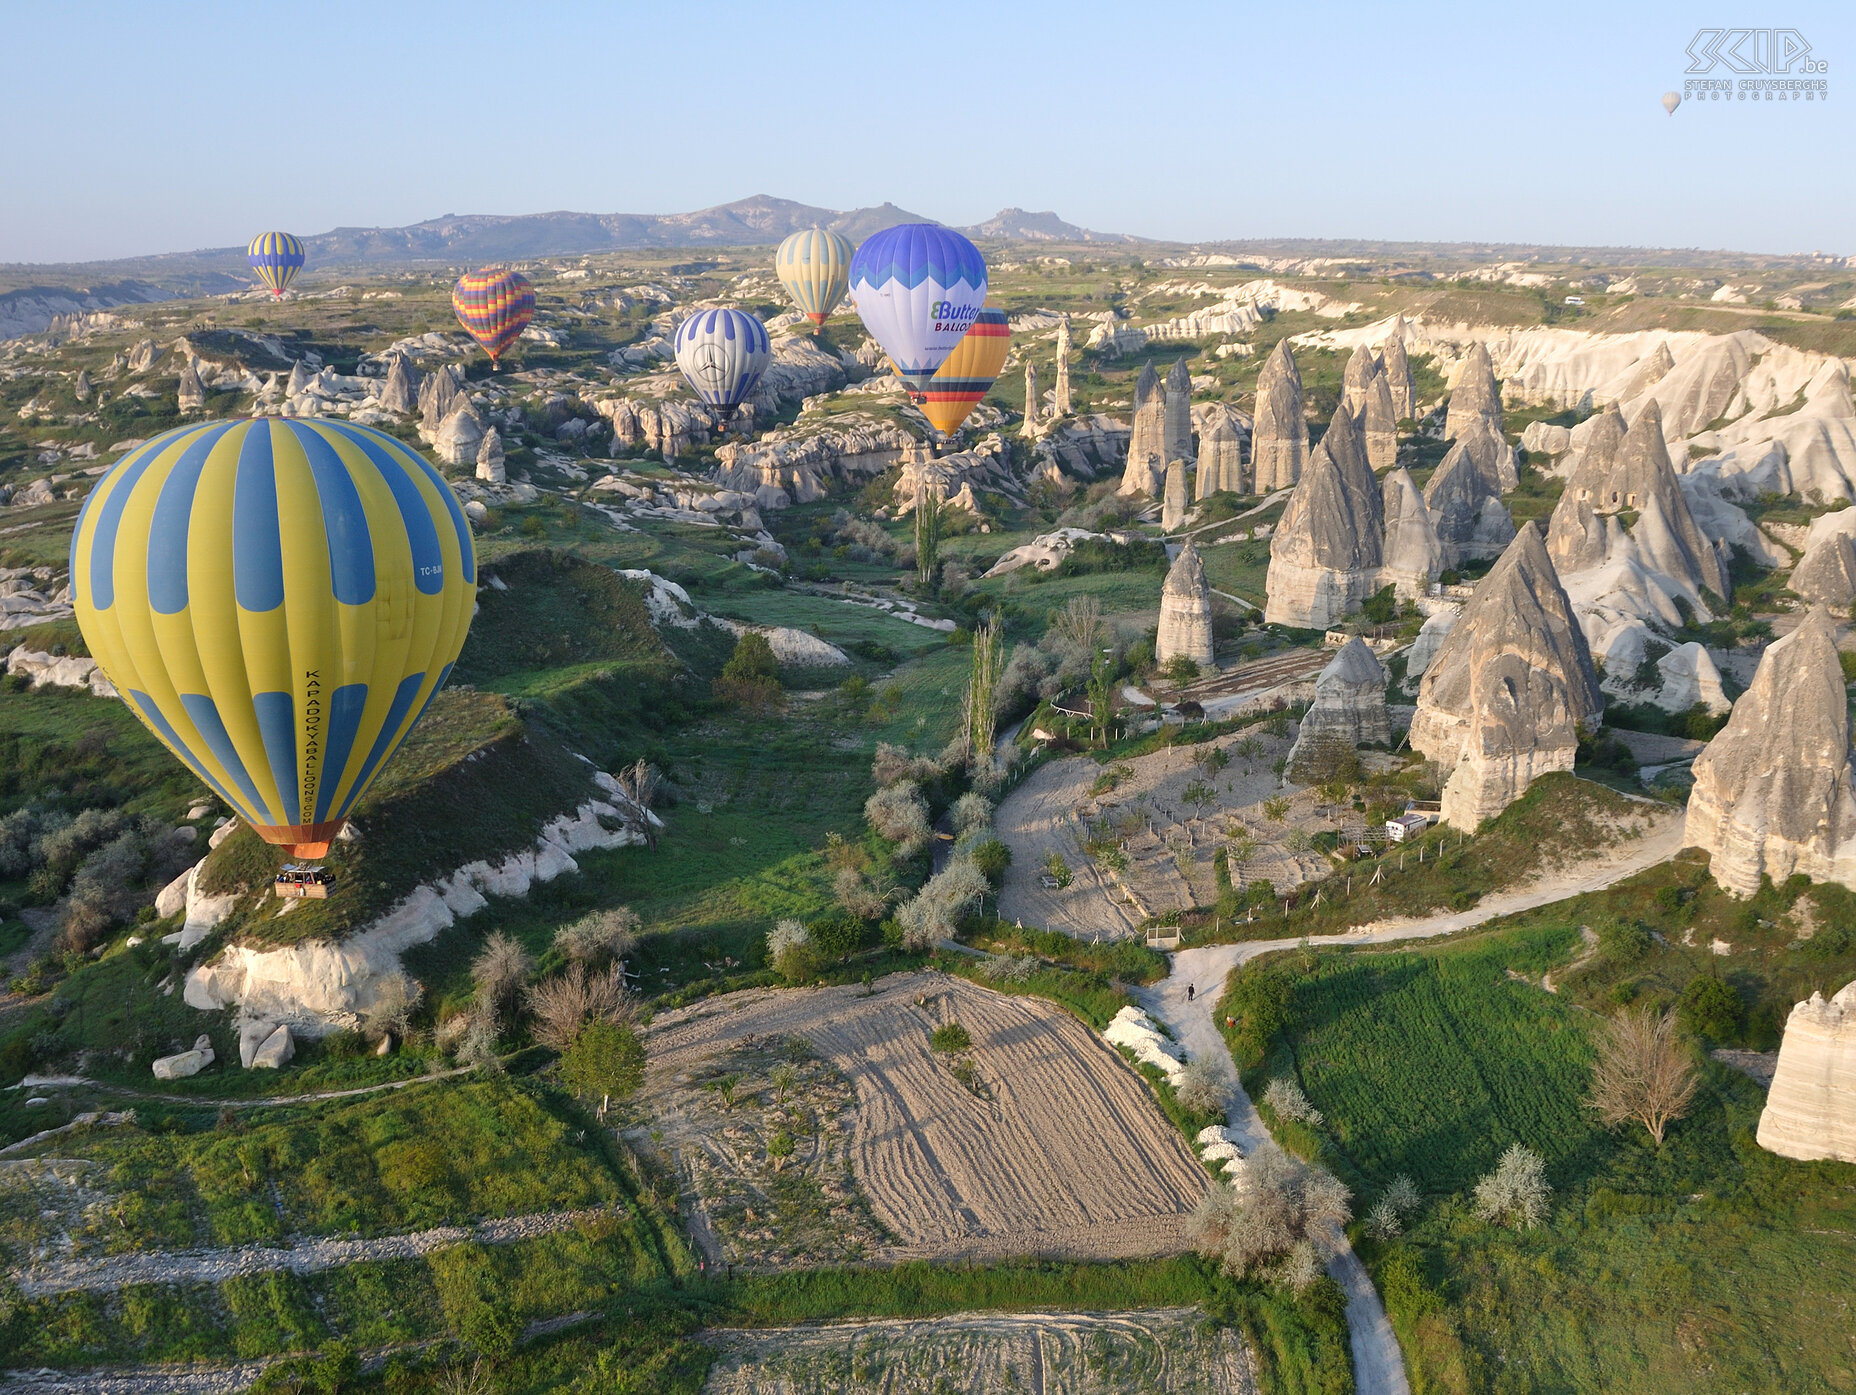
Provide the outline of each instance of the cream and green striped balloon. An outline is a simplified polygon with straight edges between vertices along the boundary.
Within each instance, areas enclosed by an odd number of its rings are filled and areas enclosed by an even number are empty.
[[[411,449],[380,431],[341,420],[274,418],[189,425],[151,440],[119,461],[89,493],[72,538],[70,578],[77,621],[93,656],[140,721],[268,842],[289,846],[297,857],[318,858],[449,674],[465,640],[474,607],[476,571],[470,526],[454,494],[434,468]]]
[[[775,258],[776,274],[800,311],[817,325],[821,327],[848,290],[850,263],[854,251],[848,240],[835,232],[815,228],[792,233],[778,247]]]

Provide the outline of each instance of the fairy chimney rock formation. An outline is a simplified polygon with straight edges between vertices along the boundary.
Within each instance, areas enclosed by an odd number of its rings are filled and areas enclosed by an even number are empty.
[[[1323,756],[1337,744],[1349,748],[1368,743],[1390,744],[1391,731],[1385,696],[1388,676],[1378,658],[1363,640],[1356,636],[1348,640],[1316,679],[1314,700],[1300,724],[1296,746],[1290,751],[1286,772],[1291,779],[1304,782],[1325,777],[1317,767]]]
[[[428,445],[434,441],[443,422],[450,413],[460,390],[459,380],[454,367],[448,364],[441,367],[424,380],[418,392],[417,405],[421,415],[420,436]],[[293,386],[291,396],[297,390]]]
[[[1191,380],[1182,356],[1175,363],[1164,381],[1164,421],[1163,458],[1169,462],[1176,460],[1189,460],[1193,458],[1191,423]]]
[[[1363,407],[1358,418],[1365,452],[1369,465],[1375,470],[1390,470],[1397,462],[1397,423],[1399,418],[1394,407],[1390,389],[1384,373],[1376,373],[1367,384]]]
[[[1312,454],[1271,539],[1271,559],[1266,579],[1265,622],[1325,630],[1377,590],[1382,560],[1383,507],[1377,483],[1367,467],[1353,424],[1343,405]]]
[[[379,404],[382,409],[402,414],[410,414],[418,409],[418,386],[416,373],[411,369],[403,355],[395,354],[393,358],[379,398]]]
[[[1303,412],[1303,394],[1300,376],[1285,340],[1280,339],[1259,373],[1252,438],[1252,471],[1256,493],[1263,494],[1297,485],[1308,459],[1308,434]]]
[[[182,412],[197,411],[203,409],[205,402],[205,389],[198,373],[191,362],[186,362],[179,372],[178,405]]]
[[[1464,364],[1456,387],[1450,395],[1445,424],[1445,438],[1453,440],[1460,439],[1471,429],[1472,423],[1479,421],[1489,427],[1495,436],[1500,437],[1503,423],[1500,388],[1487,347],[1478,340],[1473,346]]]
[[[1229,413],[1220,411],[1214,415],[1209,425],[1201,433],[1198,458],[1197,497],[1201,500],[1220,490],[1241,494],[1245,492],[1240,450],[1240,440]]]
[[[1429,509],[1407,470],[1399,467],[1385,478],[1383,488],[1385,535],[1381,584],[1393,584],[1398,597],[1412,599],[1426,595],[1447,564],[1445,551]]]
[[[74,395],[78,401],[85,402],[89,400],[92,394],[92,384],[86,370],[79,369],[74,386]]]
[[[492,426],[484,435],[478,447],[475,459],[475,475],[478,480],[490,483],[501,484],[506,482],[505,451],[503,442],[498,430]]]
[[[1379,358],[1363,344],[1356,346],[1345,367],[1343,379],[1343,403],[1358,422],[1364,413],[1367,395],[1371,382],[1380,372]]]
[[[1528,522],[1479,586],[1424,672],[1409,738],[1413,747],[1445,770],[1442,815],[1447,824],[1470,831],[1502,812],[1540,775],[1573,769],[1580,724],[1593,725],[1603,714],[1602,698],[1589,648],[1534,522]]]
[[[1795,631],[1768,646],[1747,692],[1735,703],[1730,720],[1695,761],[1685,827],[1686,842],[1711,854],[1711,872],[1718,885],[1736,896],[1749,897],[1759,890],[1763,876],[1779,885],[1795,873],[1856,888],[1856,795],[1853,791],[1847,697],[1830,615],[1815,606]]]
[[[1793,571],[1788,584],[1792,591],[1809,602],[1828,605],[1846,613],[1856,597],[1856,539],[1847,533],[1831,533],[1809,547]]]
[[[1856,985],[1853,981],[1826,1001],[1820,992],[1795,1005],[1787,1021],[1773,1078],[1755,1135],[1759,1145],[1772,1153],[1795,1159],[1856,1162]]]
[[[1029,437],[1036,437],[1040,408],[1038,380],[1035,365],[1028,360],[1025,365],[1025,407],[1023,423],[1020,434]]]
[[[1444,554],[1444,567],[1454,569],[1466,561],[1499,557],[1513,540],[1515,531],[1511,516],[1486,473],[1477,465],[1466,442],[1460,441],[1451,446],[1423,492]]]
[[[1415,420],[1417,413],[1416,385],[1403,339],[1403,318],[1385,345],[1382,355],[1382,366],[1391,396],[1396,421]]]
[[[1718,554],[1696,524],[1679,485],[1664,440],[1660,406],[1651,399],[1626,431],[1616,407],[1607,410],[1592,431],[1550,520],[1547,548],[1561,574],[1569,574],[1617,564],[1634,564],[1672,579],[1695,601],[1703,588],[1724,599],[1729,590]]]
[[[1071,414],[1072,406],[1068,359],[1071,346],[1069,317],[1066,313],[1059,322],[1056,337],[1056,366],[1053,390],[1053,416],[1061,418]]]
[[[1178,529],[1184,521],[1188,506],[1188,500],[1184,462],[1176,458],[1166,467],[1161,525],[1164,532],[1172,532]]]
[[[1190,658],[1202,671],[1213,667],[1213,645],[1210,589],[1199,554],[1191,543],[1187,543],[1172,564],[1163,586],[1156,646],[1156,660],[1163,666],[1178,655]]]
[[[434,453],[446,463],[455,466],[474,465],[484,436],[484,424],[468,397],[458,394],[431,442]]]
[[[1131,432],[1123,478],[1118,492],[1123,495],[1137,495],[1152,498],[1160,493],[1167,458],[1164,453],[1165,435],[1165,397],[1158,377],[1150,361],[1144,368],[1137,381]]]

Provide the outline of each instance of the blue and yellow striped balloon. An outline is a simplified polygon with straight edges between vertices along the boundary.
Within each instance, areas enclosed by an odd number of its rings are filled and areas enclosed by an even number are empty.
[[[778,247],[775,257],[776,274],[799,310],[816,325],[821,327],[847,291],[853,248],[849,241],[835,232],[813,228],[792,233]]]
[[[431,464],[384,432],[338,420],[271,418],[187,426],[154,438],[118,462],[90,491],[72,538],[70,580],[76,618],[93,656],[142,722],[268,842],[290,846],[297,857],[318,858],[448,675],[465,639],[474,607],[476,572],[471,530],[456,497]]]
[[[248,262],[276,297],[280,297],[306,262],[303,242],[289,233],[274,231],[259,234],[248,244]]]

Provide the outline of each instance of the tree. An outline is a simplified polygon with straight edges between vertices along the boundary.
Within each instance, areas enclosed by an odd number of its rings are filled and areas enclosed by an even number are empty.
[[[1321,1257],[1336,1254],[1342,1245],[1341,1230],[1350,1218],[1350,1191],[1324,1168],[1299,1162],[1274,1146],[1264,1146],[1245,1160],[1242,1189],[1223,1183],[1214,1184],[1193,1214],[1190,1226],[1194,1247],[1235,1278],[1268,1273],[1275,1262],[1273,1278],[1292,1287],[1305,1287],[1319,1275]]]
[[[1087,689],[1087,693],[1091,715],[1091,736],[1106,748],[1111,737],[1114,717],[1114,664],[1107,653],[1097,653],[1092,660],[1091,676]]]
[[[915,501],[915,530],[917,574],[920,585],[925,588],[933,586],[945,504],[942,498],[924,485],[917,490]]]
[[[989,761],[993,753],[997,719],[996,698],[1001,667],[1002,627],[994,618],[981,625],[974,636],[972,668],[963,706],[963,734],[968,760],[976,764]]]
[[[1475,1213],[1490,1224],[1505,1224],[1522,1231],[1539,1224],[1546,1218],[1550,1187],[1544,1179],[1544,1158],[1517,1142],[1505,1152],[1495,1170],[1479,1181],[1475,1189]]]
[[[1071,598],[1062,610],[1052,612],[1051,624],[1062,638],[1085,654],[1091,654],[1096,650],[1102,627],[1102,611],[1099,599],[1092,595],[1079,595]]]
[[[635,1091],[643,1081],[647,1052],[636,1034],[627,1024],[596,1019],[582,1027],[561,1057],[559,1074],[567,1085],[577,1096],[624,1097]]]
[[[711,686],[716,699],[756,715],[779,706],[783,696],[778,676],[778,664],[766,636],[753,631],[745,631],[739,637],[734,650],[719,676]]]
[[[526,1001],[536,1020],[534,1035],[539,1043],[561,1051],[569,1047],[588,1021],[628,1022],[633,1009],[616,962],[604,973],[590,973],[584,963],[574,962],[567,971],[528,989]]]
[[[628,907],[620,906],[591,912],[577,921],[558,929],[554,938],[554,947],[572,962],[589,964],[612,960],[621,960],[633,950],[641,923],[640,917]]]
[[[791,984],[800,984],[816,976],[821,964],[821,956],[804,924],[795,919],[782,919],[767,936],[768,958],[773,967]]]
[[[1739,997],[1729,985],[1710,974],[1692,979],[1680,995],[1677,1008],[1678,1017],[1685,1031],[1720,1042],[1737,1036],[1745,1021],[1745,1008]]]
[[[479,1003],[492,1022],[505,1020],[516,1006],[521,989],[532,967],[532,960],[517,942],[500,930],[492,934],[472,964],[472,975],[476,986]]]
[[[622,770],[616,778],[621,790],[633,804],[639,830],[645,838],[649,848],[656,850],[658,838],[658,827],[649,813],[661,780],[660,772],[640,757],[632,766]]]
[[[1659,1149],[1664,1140],[1669,1124],[1685,1115],[1698,1084],[1693,1058],[1677,1037],[1675,1015],[1642,1009],[1622,1011],[1608,1022],[1598,1044],[1598,1056],[1593,1068],[1590,1103],[1608,1126],[1633,1121],[1642,1123]]]
[[[1204,818],[1207,809],[1216,802],[1217,797],[1215,789],[1204,781],[1196,781],[1186,786],[1182,793],[1183,800],[1197,808],[1199,818]]]
[[[1175,1097],[1184,1108],[1199,1114],[1223,1114],[1226,1108],[1225,1087],[1218,1074],[1206,1060],[1196,1060],[1187,1064],[1172,1083]]]

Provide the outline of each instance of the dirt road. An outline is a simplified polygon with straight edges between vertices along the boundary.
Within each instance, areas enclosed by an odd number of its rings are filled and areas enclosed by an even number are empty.
[[[1167,1026],[1192,1060],[1205,1060],[1224,1077],[1228,1096],[1227,1119],[1246,1155],[1258,1147],[1275,1146],[1240,1081],[1212,1014],[1230,970],[1259,955],[1300,945],[1300,938],[1201,947],[1175,953],[1169,978],[1139,992],[1144,1008]],[[1382,922],[1326,941],[1353,944],[1382,944],[1447,934],[1589,891],[1601,890],[1673,857],[1683,847],[1681,812],[1672,810],[1656,815],[1642,838],[1616,844],[1591,861],[1555,871],[1524,887],[1488,898],[1472,910]],[[1347,1311],[1358,1395],[1410,1395],[1400,1351],[1368,1273],[1350,1249],[1338,1256],[1328,1271],[1349,1295]]]

